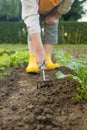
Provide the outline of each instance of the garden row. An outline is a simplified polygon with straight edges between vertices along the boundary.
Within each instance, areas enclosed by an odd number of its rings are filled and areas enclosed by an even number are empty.
[[[16,52],[11,55],[10,55],[7,53],[3,53],[0,57],[0,78],[1,78],[8,73],[8,70],[12,68],[19,67],[19,66],[22,67],[25,65],[26,65],[27,61],[28,63],[29,52],[27,51],[23,52],[25,51],[16,51]],[[12,51],[10,52],[9,50],[10,54]]]
[[[58,60],[58,62],[62,67],[62,65],[67,67],[73,70],[76,74],[77,75],[73,75],[71,74],[65,75],[61,72],[57,71],[59,72],[55,74],[56,78],[60,79],[61,78],[66,78],[64,77],[70,78],[75,80],[81,84],[81,87],[78,88],[79,95],[77,95],[76,99],[78,100],[76,101],[81,101],[82,99],[87,100],[87,61],[82,61],[73,59],[70,55],[65,53],[65,55],[63,52],[59,52],[55,51],[56,60]],[[3,53],[0,57],[0,79],[3,75],[7,74],[7,73],[10,68],[21,67],[25,66],[26,65],[28,61],[29,53],[28,51],[23,51],[19,50],[21,51],[17,51],[11,55],[8,54],[3,52]]]
[[[81,44],[87,44],[87,23],[85,22],[60,22],[59,25],[59,43],[65,43],[76,44],[74,43],[78,44],[76,43]],[[24,23],[22,22],[0,22],[0,43],[26,43],[27,41],[27,31]],[[42,36],[43,38],[43,35]]]
[[[76,74],[77,75],[74,75],[70,74],[66,75],[61,72],[60,71],[56,73],[56,76],[58,79],[63,78],[68,78],[73,79],[80,83],[81,87],[77,88],[77,89],[79,93],[80,94],[76,96],[77,101],[81,101],[83,99],[87,101],[87,61],[83,61],[74,59],[71,57],[72,56],[66,53],[65,55],[63,52],[58,52],[56,53],[55,53],[58,60],[58,62],[59,64],[67,67],[74,71]]]

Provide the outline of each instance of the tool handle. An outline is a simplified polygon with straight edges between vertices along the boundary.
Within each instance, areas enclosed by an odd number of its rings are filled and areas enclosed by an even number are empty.
[[[46,66],[45,60],[44,60],[42,65],[41,66],[41,70],[45,70]]]
[[[41,64],[41,69],[43,77],[44,82],[46,79],[45,72],[46,66],[45,61],[44,59],[42,66]]]

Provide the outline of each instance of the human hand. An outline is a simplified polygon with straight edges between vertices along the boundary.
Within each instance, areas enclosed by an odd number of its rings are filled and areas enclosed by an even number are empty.
[[[52,14],[46,17],[45,22],[50,25],[53,25],[57,23],[57,21],[61,16],[61,14],[60,13],[56,11],[57,12],[55,12]]]

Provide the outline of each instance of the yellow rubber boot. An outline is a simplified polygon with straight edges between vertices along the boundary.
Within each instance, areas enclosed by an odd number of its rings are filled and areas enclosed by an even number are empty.
[[[49,54],[47,54],[46,57],[46,70],[52,70],[60,67],[61,66],[57,63],[53,63],[51,59],[51,55]]]
[[[36,62],[36,56],[34,55],[30,55],[29,62],[29,64],[26,69],[26,72],[31,73],[39,73],[39,71],[40,71],[38,66]]]

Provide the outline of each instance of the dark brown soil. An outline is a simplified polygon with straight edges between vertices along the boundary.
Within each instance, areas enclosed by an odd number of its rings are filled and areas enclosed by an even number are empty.
[[[87,103],[76,103],[75,100],[75,95],[77,94],[77,90],[76,90],[79,85],[78,83],[73,80],[67,79],[65,79],[57,80],[57,83],[50,87],[37,88],[37,81],[41,81],[42,79],[42,74],[27,74],[24,69],[14,69],[11,74],[4,79],[5,80],[0,81],[0,130],[87,130]],[[74,73],[72,71],[67,68],[63,67],[60,67],[59,69],[51,71],[46,71],[46,78],[50,80],[55,80],[55,73],[59,70],[65,73],[65,74],[72,73]]]

